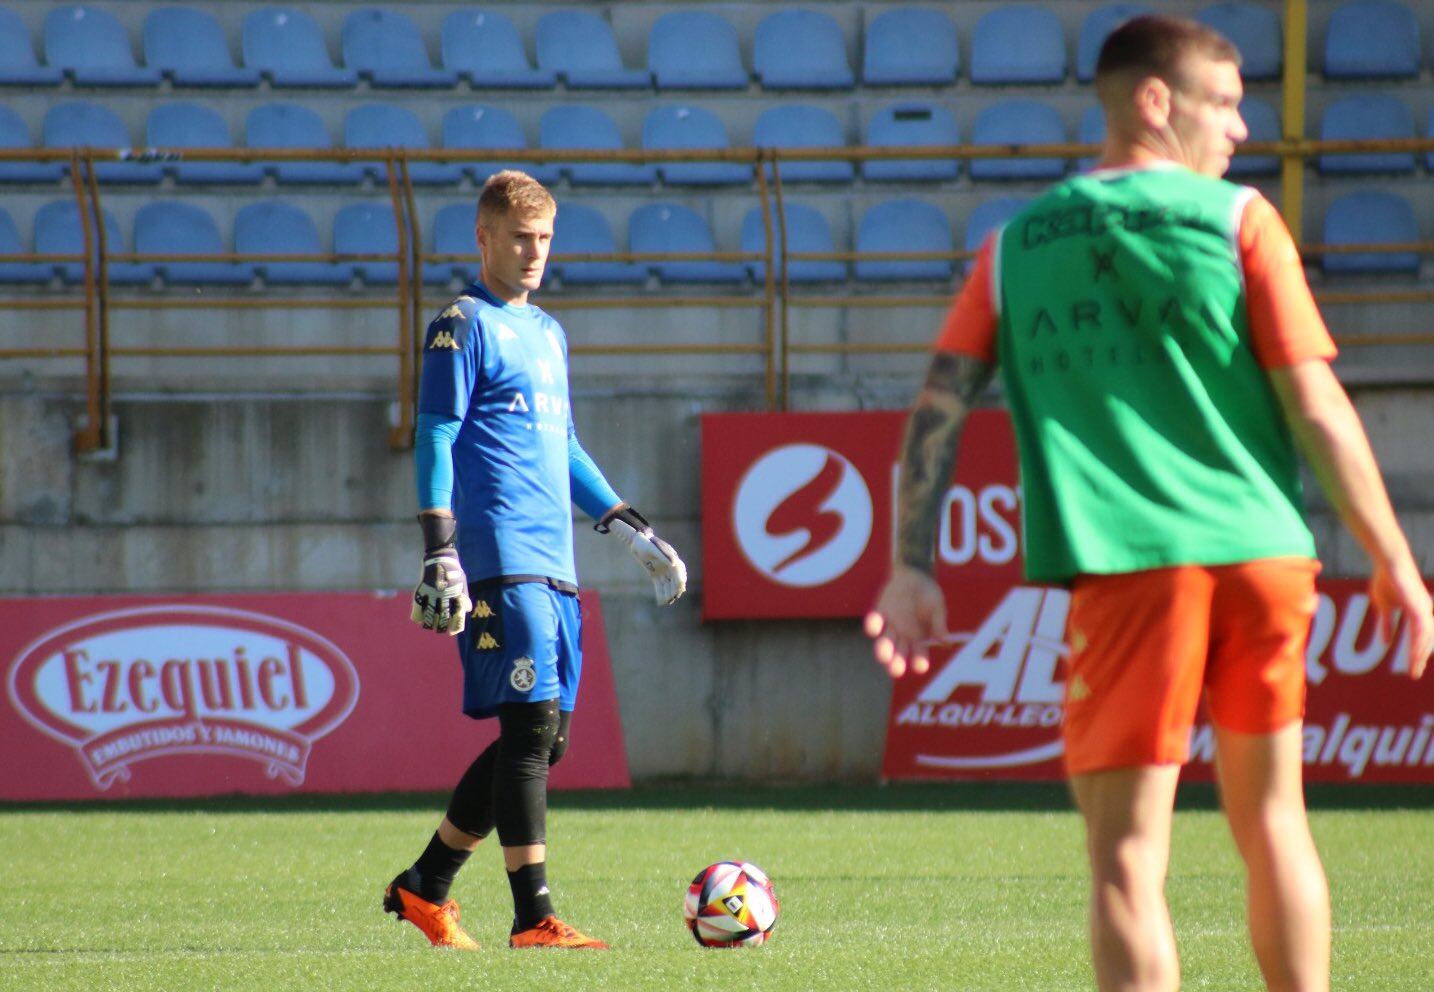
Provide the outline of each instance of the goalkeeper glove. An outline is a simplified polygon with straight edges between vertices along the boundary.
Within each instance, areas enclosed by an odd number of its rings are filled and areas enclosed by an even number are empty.
[[[464,629],[467,614],[471,608],[466,577],[461,567],[454,540],[456,522],[452,516],[424,513],[419,516],[425,543],[422,577],[414,592],[410,618],[425,629],[456,635]]]
[[[608,513],[594,528],[601,533],[615,533],[627,546],[638,563],[647,571],[654,585],[655,601],[660,605],[670,605],[682,596],[686,588],[686,567],[671,545],[656,536],[647,520],[626,504],[620,504],[618,509]]]

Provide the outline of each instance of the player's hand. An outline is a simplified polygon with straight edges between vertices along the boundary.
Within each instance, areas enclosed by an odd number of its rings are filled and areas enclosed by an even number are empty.
[[[422,576],[413,594],[411,619],[425,628],[453,636],[463,631],[471,606],[466,577],[461,566],[453,537],[456,526],[453,518],[424,513],[419,517],[424,529],[426,550],[424,555]]]
[[[613,533],[626,544],[633,556],[653,581],[655,601],[660,605],[670,605],[684,594],[686,587],[687,573],[685,564],[669,544],[656,536],[647,520],[630,507],[623,505],[599,522],[596,528],[601,533]]]
[[[1409,560],[1400,567],[1376,566],[1370,579],[1369,596],[1379,615],[1381,633],[1386,642],[1391,641],[1397,620],[1396,613],[1405,619],[1409,663],[1409,676],[1414,679],[1420,678],[1434,649],[1434,608],[1430,594],[1413,562]]]
[[[941,589],[930,575],[906,565],[896,564],[871,613],[865,617],[864,628],[867,636],[874,640],[874,655],[893,678],[900,678],[909,670],[915,674],[924,674],[930,669],[929,645],[946,637],[945,601]]]

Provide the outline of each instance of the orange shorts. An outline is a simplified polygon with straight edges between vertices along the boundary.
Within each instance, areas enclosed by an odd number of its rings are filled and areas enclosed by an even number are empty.
[[[1081,576],[1074,582],[1067,629],[1068,657],[1063,735],[1068,775],[1139,765],[1181,763],[1188,759],[1190,735],[1203,689],[1210,718],[1217,726],[1243,733],[1270,733],[1303,716],[1305,689],[1305,648],[1317,601],[1313,583],[1320,564],[1304,558],[1276,558],[1222,566],[1178,566],[1122,574]]]

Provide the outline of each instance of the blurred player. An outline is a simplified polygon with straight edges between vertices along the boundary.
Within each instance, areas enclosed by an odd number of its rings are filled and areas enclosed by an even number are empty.
[[[458,904],[447,895],[455,875],[482,839],[496,826],[515,908],[510,947],[606,948],[555,917],[545,874],[548,769],[565,753],[581,672],[580,619],[573,551],[571,502],[598,520],[597,530],[618,535],[649,574],[659,603],[672,604],[685,591],[686,568],[671,547],[656,537],[645,519],[620,499],[578,441],[570,411],[566,337],[558,322],[527,301],[544,275],[557,207],[547,189],[523,172],[503,171],[488,179],[478,201],[476,236],[481,259],[480,276],[428,326],[417,422],[416,469],[424,552],[422,579],[413,596],[412,618],[426,628],[457,637],[463,672],[463,712],[474,719],[498,717],[500,736],[469,766],[450,799],[446,815],[416,863],[395,878],[384,894],[384,908],[415,924],[436,946],[470,949],[478,946],[459,926]]]
[[[1370,592],[1388,632],[1396,610],[1407,621],[1412,677],[1422,674],[1434,640],[1431,601],[1393,512],[1358,416],[1328,365],[1336,352],[1308,290],[1293,241],[1272,207],[1254,190],[1221,181],[1236,145],[1245,139],[1238,51],[1226,39],[1190,21],[1147,15],[1112,32],[1099,56],[1095,85],[1109,126],[1100,168],[1053,187],[988,240],[948,317],[905,435],[897,560],[866,627],[892,676],[928,669],[927,645],[944,635],[944,598],[930,575],[936,517],[966,413],[1000,361],[1020,453],[1027,577],[1072,586],[1064,734],[1066,767],[1085,826],[1092,874],[1091,933],[1096,980],[1101,990],[1175,990],[1179,965],[1164,893],[1174,795],[1201,690],[1214,724],[1222,802],[1248,874],[1248,925],[1268,989],[1322,992],[1328,988],[1330,925],[1327,884],[1308,829],[1301,784],[1305,645],[1316,600],[1314,542],[1303,520],[1295,444],[1373,565]]]

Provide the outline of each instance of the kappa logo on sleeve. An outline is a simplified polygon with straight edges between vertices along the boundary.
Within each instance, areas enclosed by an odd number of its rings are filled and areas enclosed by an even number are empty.
[[[459,350],[459,346],[454,337],[451,331],[440,331],[434,335],[428,346],[428,350]]]

